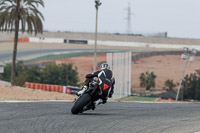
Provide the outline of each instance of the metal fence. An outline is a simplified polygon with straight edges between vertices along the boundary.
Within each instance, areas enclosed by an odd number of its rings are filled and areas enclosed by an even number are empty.
[[[114,92],[113,99],[117,99],[131,95],[131,52],[127,52],[123,53],[107,53],[107,62],[111,67],[112,72],[113,70],[113,74],[115,78],[115,87]]]

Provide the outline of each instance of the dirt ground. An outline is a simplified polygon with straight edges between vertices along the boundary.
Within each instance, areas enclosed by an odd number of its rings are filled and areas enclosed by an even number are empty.
[[[147,72],[145,71],[153,72],[156,76],[156,85],[155,89],[160,89],[164,87],[164,84],[166,80],[170,79],[174,81],[174,83],[179,83],[183,72],[184,66],[184,60],[181,59],[180,55],[167,55],[163,56],[154,56],[152,57],[142,58],[132,63],[132,85],[133,91],[137,91],[136,92],[144,90],[144,89],[140,88],[140,82],[139,77],[142,72]],[[189,62],[186,69],[185,74],[185,75],[188,74],[193,73],[196,71],[194,70],[200,69],[199,60],[200,62],[200,57],[195,57],[195,61],[193,62]]]
[[[0,101],[14,100],[18,100],[22,101],[26,100],[26,101],[49,100],[75,100],[73,99],[77,96],[74,95],[71,95],[65,94],[54,92],[50,92],[39,90],[37,90],[26,88],[16,86],[12,86],[0,85]]]

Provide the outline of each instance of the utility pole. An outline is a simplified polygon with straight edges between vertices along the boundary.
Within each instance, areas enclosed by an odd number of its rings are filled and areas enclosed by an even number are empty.
[[[186,70],[187,65],[189,60],[189,56],[188,56],[185,61],[184,65],[184,69],[182,74],[180,82],[177,93],[176,98],[176,102],[178,99],[179,95],[182,84],[184,78],[184,74]]]
[[[95,41],[94,54],[94,66],[93,70],[95,73],[96,69],[96,65],[97,65],[96,61],[96,57],[97,45],[97,34],[98,30],[97,32],[98,28],[98,10],[99,6],[103,3],[100,2],[100,0],[95,0],[96,16],[96,20],[95,31]]]

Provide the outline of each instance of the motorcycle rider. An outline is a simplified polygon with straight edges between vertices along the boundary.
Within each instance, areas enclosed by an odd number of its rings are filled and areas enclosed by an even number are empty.
[[[94,77],[98,77],[98,82],[101,92],[101,98],[94,102],[95,105],[99,105],[99,104],[103,103],[103,104],[107,102],[107,97],[111,98],[114,92],[114,88],[115,80],[108,64],[106,63],[104,63],[100,65],[101,68],[102,69],[91,74],[87,74],[86,77],[85,85],[83,87],[81,91],[77,92],[77,93],[78,96],[82,95],[85,91],[86,90],[88,89],[89,83],[90,83],[92,78]]]

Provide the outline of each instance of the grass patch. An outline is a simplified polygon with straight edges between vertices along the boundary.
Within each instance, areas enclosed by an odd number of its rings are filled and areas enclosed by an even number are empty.
[[[155,101],[156,99],[157,98],[149,97],[144,97],[132,96],[128,96],[130,97],[126,97],[119,100],[128,101]]]

